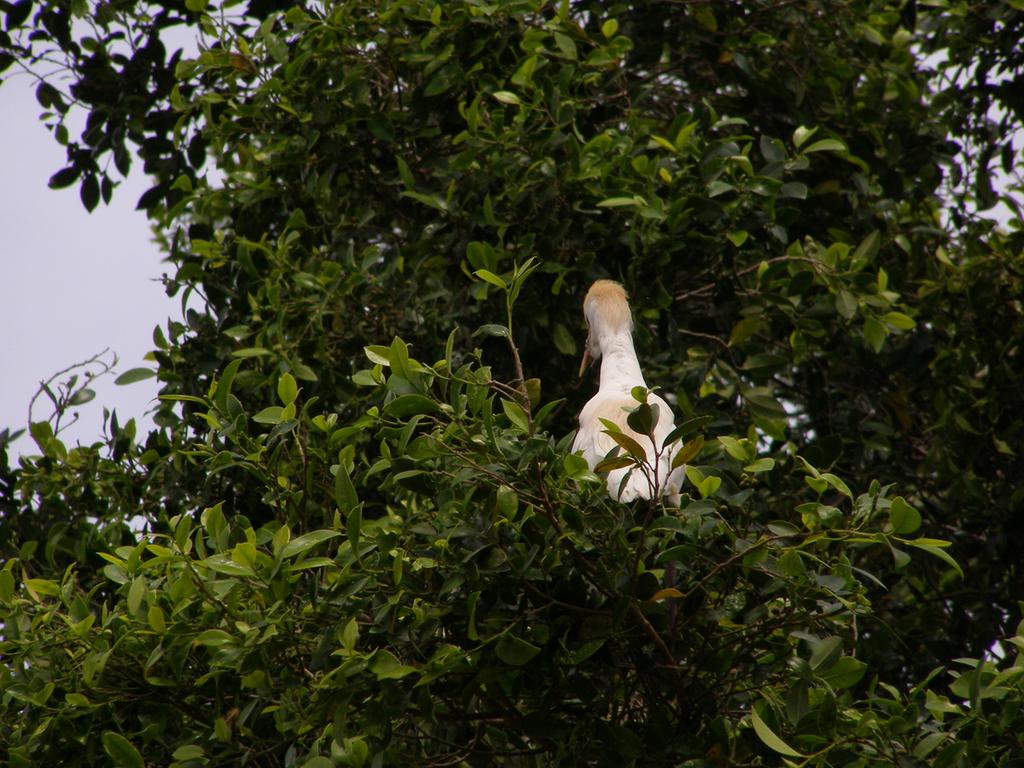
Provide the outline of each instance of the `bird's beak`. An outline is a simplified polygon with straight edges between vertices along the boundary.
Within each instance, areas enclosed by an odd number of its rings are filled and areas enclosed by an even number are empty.
[[[582,378],[590,362],[590,354],[589,350],[590,344],[590,334],[588,330],[588,334],[581,363],[579,370],[578,377]]]

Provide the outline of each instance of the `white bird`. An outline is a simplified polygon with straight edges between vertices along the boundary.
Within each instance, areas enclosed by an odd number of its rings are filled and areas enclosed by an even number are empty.
[[[684,468],[672,469],[671,464],[679,444],[663,447],[663,442],[675,427],[672,411],[664,399],[653,393],[648,393],[646,401],[652,408],[652,427],[649,434],[643,434],[633,429],[627,422],[628,415],[642,404],[631,393],[635,387],[647,387],[635,351],[632,338],[633,322],[625,290],[619,283],[609,280],[599,280],[592,285],[583,302],[584,315],[588,324],[588,335],[579,374],[582,378],[590,358],[601,359],[599,390],[584,406],[579,416],[579,426],[572,448],[573,452],[580,451],[592,471],[620,444],[608,434],[604,420],[613,423],[619,431],[638,443],[647,456],[642,462],[634,461],[631,465],[612,468],[607,475],[608,492],[613,498],[628,501],[666,496],[670,503],[678,504]]]

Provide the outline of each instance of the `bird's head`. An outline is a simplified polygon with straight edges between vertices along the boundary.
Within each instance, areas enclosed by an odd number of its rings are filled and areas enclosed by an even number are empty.
[[[601,341],[611,335],[619,333],[632,333],[633,322],[625,290],[620,283],[609,280],[598,280],[590,288],[584,299],[583,308],[588,327],[588,335],[580,368],[579,374],[581,378],[591,359],[599,359],[602,353]]]

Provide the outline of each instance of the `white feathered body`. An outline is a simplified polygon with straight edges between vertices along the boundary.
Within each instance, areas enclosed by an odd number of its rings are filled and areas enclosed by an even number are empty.
[[[648,392],[647,401],[657,413],[657,421],[650,435],[637,433],[627,424],[627,416],[640,404],[631,394],[633,388],[647,386],[638,362],[632,339],[632,320],[625,292],[618,283],[602,280],[592,286],[583,304],[589,327],[586,353],[601,360],[599,391],[586,403],[580,414],[578,431],[573,444],[573,452],[580,451],[592,470],[618,445],[605,431],[604,419],[617,425],[620,431],[635,440],[647,453],[647,467],[624,467],[611,470],[606,478],[609,495],[622,501],[666,495],[671,503],[678,503],[684,468],[671,469],[671,463],[679,444],[662,449],[663,441],[675,427],[671,408],[660,396]]]

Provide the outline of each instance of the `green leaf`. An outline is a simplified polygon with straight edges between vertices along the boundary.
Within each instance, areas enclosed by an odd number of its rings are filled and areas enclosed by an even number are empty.
[[[467,633],[467,637],[474,642],[479,640],[479,635],[476,626],[476,611],[480,595],[480,591],[473,591],[467,597],[467,623],[466,627]]]
[[[338,531],[319,529],[299,536],[291,540],[285,545],[281,551],[281,558],[289,558],[297,556],[306,552],[310,549],[321,543],[330,539],[342,535]]]
[[[752,709],[750,714],[755,733],[764,744],[774,751],[780,754],[793,757],[804,757],[804,755],[794,749],[775,734],[761,718],[755,709]]]
[[[764,321],[759,317],[745,317],[736,323],[731,332],[728,344],[731,347],[741,343],[752,337],[756,333],[764,327]]]
[[[808,663],[815,672],[821,673],[829,669],[841,655],[843,643],[841,637],[832,635],[815,641],[811,641],[812,653]]]
[[[702,498],[709,498],[718,490],[721,485],[722,481],[720,477],[712,475],[708,475],[702,480],[698,486],[698,491]]]
[[[796,526],[786,521],[775,521],[767,524],[768,528],[774,535],[784,537],[799,535],[801,530]]]
[[[286,566],[287,572],[296,572],[337,565],[333,559],[324,557],[308,557],[296,563],[291,563]]]
[[[646,205],[646,201],[642,198],[634,196],[632,197],[610,197],[602,200],[597,203],[597,207],[608,208],[635,206],[641,206]]]
[[[530,430],[529,421],[523,408],[517,403],[507,399],[502,399],[501,404],[504,412],[514,427],[524,434],[529,434]]]
[[[217,383],[213,399],[217,409],[222,415],[229,415],[229,396],[232,390],[234,380],[239,369],[243,362],[242,358],[237,358],[228,363]]]
[[[14,592],[14,579],[10,571],[6,569],[0,570],[0,602],[6,605],[10,605]]]
[[[802,150],[805,154],[809,153],[825,151],[843,152],[847,151],[846,145],[842,142],[836,139],[829,138],[820,140],[814,143]]]
[[[408,394],[399,396],[384,405],[383,409],[385,413],[396,418],[403,419],[419,414],[432,414],[441,410],[440,405],[432,399],[420,394]]]
[[[795,148],[799,149],[813,134],[817,132],[818,128],[808,128],[804,126],[800,126],[793,132],[793,143]]]
[[[657,602],[672,598],[682,598],[686,596],[679,590],[675,588],[670,587],[658,590],[648,598],[647,598],[649,602]]]
[[[509,290],[506,282],[501,277],[486,269],[477,269],[473,274],[480,279],[497,287],[505,291]]]
[[[719,436],[717,439],[731,457],[741,462],[745,462],[752,458],[754,447],[750,445],[748,441],[741,442],[735,438],[730,436]]]
[[[236,643],[236,638],[224,630],[216,629],[208,629],[200,634],[194,641],[196,644],[211,647],[219,647],[227,645],[232,645]]]
[[[920,513],[910,505],[901,497],[896,497],[892,500],[889,512],[893,533],[898,534],[907,534],[912,533],[920,527],[922,519]]]
[[[785,409],[773,395],[766,389],[759,388],[747,390],[742,393],[743,397],[751,411],[758,415],[780,419],[786,417]]]
[[[584,643],[577,649],[568,652],[563,662],[570,665],[576,665],[580,664],[599,650],[607,642],[603,639],[598,640],[594,640]]]
[[[879,353],[883,346],[888,332],[885,326],[877,319],[873,316],[868,316],[865,320],[863,327],[863,332],[870,347],[875,353]]]
[[[730,231],[726,233],[726,237],[735,247],[740,247],[748,240],[749,234],[746,230],[737,230],[735,231]]]
[[[132,614],[137,614],[145,597],[147,591],[145,579],[138,577],[132,581],[127,598],[127,605],[128,611]]]
[[[641,402],[638,406],[628,413],[627,418],[627,424],[634,432],[644,435],[649,435],[657,422],[659,417],[658,410],[658,406],[645,402]]]
[[[46,579],[36,578],[32,578],[25,581],[25,587],[31,592],[41,595],[45,595],[55,597],[60,594],[60,588],[56,581]]]
[[[718,31],[718,24],[717,19],[712,8],[704,5],[695,5],[692,10],[694,19],[705,29],[713,33]]]
[[[69,186],[79,178],[81,172],[79,168],[75,166],[70,166],[60,170],[52,175],[49,180],[48,185],[51,189],[61,189]]]
[[[271,350],[263,347],[250,347],[233,351],[232,355],[237,358],[248,358],[264,356],[273,354]]]
[[[291,404],[295,401],[298,391],[297,385],[294,377],[289,373],[285,373],[278,379],[277,389],[278,395],[282,403],[286,406]]]
[[[882,321],[901,331],[906,331],[911,330],[916,327],[916,322],[912,318],[905,314],[897,311],[891,311],[882,316]]]
[[[521,103],[519,96],[512,92],[505,90],[494,91],[492,95],[496,100],[503,104],[519,106]]]
[[[856,26],[856,30],[858,34],[871,43],[878,46],[883,46],[886,42],[885,36],[874,27],[865,23],[861,23]]]
[[[87,387],[83,387],[75,392],[69,400],[69,405],[74,406],[83,405],[94,400],[96,395],[95,391]]]
[[[353,552],[358,553],[358,546],[361,534],[362,522],[362,509],[361,505],[356,505],[347,516],[346,521],[346,535]]]
[[[121,386],[130,384],[145,380],[157,376],[156,371],[152,369],[139,367],[127,370],[115,379],[115,384]]]
[[[835,475],[831,473],[823,473],[819,476],[826,481],[830,487],[852,500],[854,496],[845,482]]]
[[[714,198],[735,190],[734,186],[726,182],[719,179],[716,179],[708,184],[707,189],[709,197]]]
[[[501,324],[488,323],[480,326],[473,332],[473,336],[484,335],[493,336],[503,338],[510,338],[511,334],[508,327]]]
[[[597,473],[605,473],[631,466],[635,466],[635,460],[625,455],[619,455],[603,459],[596,464],[593,471]]]
[[[556,323],[554,327],[553,336],[553,340],[556,348],[563,354],[573,356],[578,355],[578,350],[574,339],[563,323]]]
[[[161,394],[157,396],[160,401],[169,402],[187,402],[204,406],[208,406],[209,402],[203,398],[189,395],[167,394]]]
[[[372,663],[370,665],[370,671],[373,672],[378,680],[383,680],[388,679],[395,680],[400,679],[412,673],[417,671],[415,667],[403,664],[399,660],[394,654],[385,649],[380,649],[375,652]]]
[[[448,206],[445,200],[438,195],[421,193],[413,190],[404,190],[400,195],[414,200],[441,212],[447,213]]]
[[[705,441],[703,436],[698,435],[697,437],[683,445],[681,449],[673,456],[671,467],[673,470],[689,462],[698,455],[703,447]]]
[[[782,198],[806,199],[809,191],[807,185],[801,182],[789,182],[782,184],[777,195]]]
[[[602,432],[610,437],[624,450],[631,456],[638,461],[645,461],[647,457],[644,449],[634,438],[619,431],[605,428]]]
[[[889,547],[894,561],[894,565],[897,570],[904,568],[911,563],[911,556],[903,550],[893,547]]]
[[[415,180],[408,164],[402,157],[396,155],[396,164],[399,174],[401,180],[406,189],[415,189]]]
[[[529,56],[519,66],[511,78],[511,83],[522,88],[528,87],[531,82],[538,63],[538,56]]]
[[[964,578],[963,572],[960,566],[952,556],[942,549],[934,545],[925,543],[921,538],[917,540],[903,540],[906,545],[915,547],[942,560],[948,565],[962,578]]]
[[[413,380],[412,370],[410,365],[409,348],[408,344],[400,338],[396,336],[390,345],[388,355],[390,360],[393,373],[400,377],[408,382]]]
[[[576,60],[578,55],[576,45],[569,36],[559,32],[555,32],[554,35],[557,46],[564,57],[571,60]]]
[[[666,436],[662,444],[662,447],[671,445],[682,438],[692,433],[706,424],[711,420],[711,416],[701,416],[688,419],[677,426]]]
[[[100,188],[97,176],[93,173],[87,173],[82,180],[80,187],[80,198],[85,208],[90,212],[94,210],[98,204],[100,196]]]
[[[833,689],[840,689],[850,687],[859,682],[867,671],[867,665],[863,662],[849,656],[840,656],[821,676]]]
[[[166,632],[166,623],[163,610],[157,605],[151,605],[147,612],[147,622],[156,634],[162,634]]]
[[[359,636],[359,626],[356,618],[352,617],[345,625],[341,633],[340,639],[344,648],[350,652],[355,651]]]
[[[201,759],[205,754],[203,748],[197,745],[185,745],[175,749],[171,757],[176,761],[182,762]]]
[[[881,237],[879,231],[875,230],[866,236],[856,248],[851,258],[854,263],[861,262],[870,262],[877,253],[880,247]]]
[[[993,444],[998,453],[1015,457],[1016,453],[1010,445],[994,434],[992,437]]]
[[[337,471],[335,475],[334,492],[334,498],[339,510],[347,514],[358,505],[358,496],[355,488],[347,468],[344,463],[337,464]]]
[[[499,509],[503,516],[509,519],[514,519],[519,503],[518,495],[513,488],[506,486],[500,486],[496,493],[496,502]]]
[[[770,353],[760,353],[747,356],[740,370],[753,372],[754,371],[766,373],[780,370],[786,367],[788,363],[787,359],[783,356]]]
[[[759,142],[759,147],[762,155],[767,162],[772,163],[779,163],[784,162],[787,158],[786,150],[782,142],[766,135],[761,135]]]
[[[953,738],[949,733],[943,732],[935,732],[927,735],[919,742],[915,745],[913,753],[915,758],[922,761],[944,741]],[[933,693],[929,690],[928,693]]]
[[[284,409],[280,406],[270,406],[263,409],[253,416],[253,421],[262,424],[279,424],[283,419],[282,415]]]
[[[374,364],[389,367],[391,366],[390,351],[390,347],[381,345],[369,345],[364,347],[364,353],[369,360]]]
[[[145,768],[144,760],[139,752],[131,742],[119,734],[112,731],[105,731],[100,735],[104,750],[113,763],[120,768]]]
[[[682,127],[677,134],[673,143],[677,150],[681,150],[689,144],[693,133],[695,129],[698,125],[698,121],[692,121]]]
[[[215,554],[202,561],[203,565],[218,573],[233,576],[239,576],[250,577],[256,575],[251,567],[234,562],[228,554]]]
[[[619,25],[616,19],[607,19],[601,26],[602,35],[607,39],[611,39],[617,32]]]
[[[844,289],[840,289],[835,296],[835,306],[839,315],[848,320],[852,319],[856,314],[858,307],[856,299],[850,292]]]
[[[514,666],[521,666],[529,662],[540,652],[540,648],[512,634],[505,634],[498,640],[495,650],[498,657],[507,664]]]

